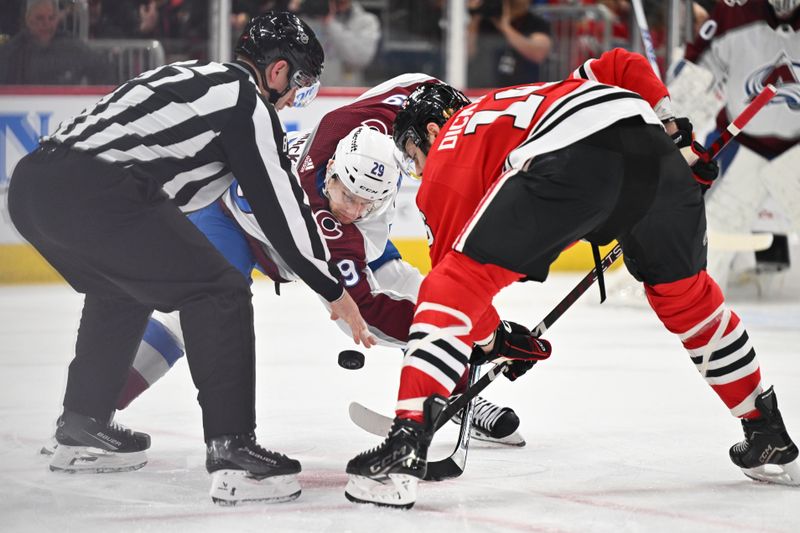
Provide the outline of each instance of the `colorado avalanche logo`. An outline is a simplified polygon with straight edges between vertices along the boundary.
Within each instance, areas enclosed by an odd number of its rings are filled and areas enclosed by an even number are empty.
[[[328,240],[332,240],[337,239],[342,236],[343,233],[341,228],[342,224],[338,221],[330,211],[325,210],[321,210],[314,213],[315,220],[322,233],[323,237]]]
[[[382,121],[378,119],[371,119],[373,118],[364,120],[361,124],[372,129],[374,129],[383,134],[388,135],[389,133],[387,125]]]
[[[745,83],[745,90],[751,100],[769,83],[777,88],[777,94],[768,105],[784,103],[792,110],[800,110],[800,62],[792,60],[783,50],[774,62],[758,70],[748,77]]]

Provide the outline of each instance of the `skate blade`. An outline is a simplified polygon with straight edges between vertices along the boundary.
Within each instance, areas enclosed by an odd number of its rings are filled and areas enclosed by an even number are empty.
[[[750,469],[742,468],[743,473],[748,477],[757,481],[788,486],[800,486],[800,466],[797,460],[783,465],[765,465]]]
[[[389,474],[388,476],[380,479],[369,478],[364,476],[350,475],[345,490],[345,495],[348,500],[355,503],[368,504],[391,508],[407,510],[414,506],[416,499],[417,487],[419,479],[413,476],[402,474]]]
[[[125,453],[107,451],[92,447],[58,445],[53,453],[49,467],[52,472],[79,473],[110,473],[134,471],[143,467],[148,462],[145,451]]]
[[[474,427],[473,426],[470,430],[471,437],[477,440],[506,446],[519,447],[525,447],[526,442],[519,432],[515,431],[506,437],[496,438],[489,435]]]
[[[213,502],[222,506],[230,506],[248,503],[280,503],[297,499],[301,493],[301,488],[295,474],[268,477],[259,479],[252,477],[247,471],[239,470],[220,470],[213,473],[210,494]]]
[[[55,451],[58,447],[58,443],[56,441],[50,442],[43,445],[37,453],[42,456],[51,457],[54,455]]]

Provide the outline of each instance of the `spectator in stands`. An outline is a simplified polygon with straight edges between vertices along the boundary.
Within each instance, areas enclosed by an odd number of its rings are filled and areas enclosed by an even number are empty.
[[[134,27],[134,22],[128,12],[131,11],[127,2],[120,2],[117,0],[88,0],[88,7],[89,25],[88,34],[90,39],[117,39],[130,38],[135,36],[135,32],[130,29]]]
[[[300,8],[300,16],[308,22],[321,41],[325,52],[325,67],[321,80],[323,85],[344,86],[365,86],[364,71],[376,54],[382,33],[379,19],[376,15],[365,10],[361,4],[354,0],[304,0]]]
[[[139,3],[138,9],[139,19],[138,37],[155,39],[160,41],[166,50],[167,62],[190,59],[198,59],[203,60],[207,59],[208,21],[209,3],[205,0],[134,0]]]
[[[25,15],[25,27],[16,35],[0,48],[0,84],[108,84],[112,78],[108,62],[99,54],[90,49],[87,44],[75,38],[58,33],[59,13],[57,0],[27,0]]]
[[[22,21],[24,17],[24,0],[3,0],[0,4],[0,45],[14,35],[18,33],[22,25]]]
[[[530,0],[467,0],[471,15],[468,32],[468,42],[470,61],[468,67],[468,82],[470,87],[501,87],[539,81],[539,65],[547,59],[551,48],[550,27],[548,22],[530,11]]]

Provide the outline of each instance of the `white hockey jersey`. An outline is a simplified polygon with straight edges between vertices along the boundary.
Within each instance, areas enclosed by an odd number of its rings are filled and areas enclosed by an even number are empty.
[[[745,146],[768,158],[777,156],[795,145],[800,137],[800,9],[788,20],[777,20],[767,0],[748,0],[732,6],[725,2],[717,2],[709,20],[704,23],[694,41],[686,47],[685,59],[710,70],[724,89],[726,103],[717,120],[718,127],[723,128],[733,120],[767,84],[773,84],[779,93],[763,110],[758,113],[736,139]]]

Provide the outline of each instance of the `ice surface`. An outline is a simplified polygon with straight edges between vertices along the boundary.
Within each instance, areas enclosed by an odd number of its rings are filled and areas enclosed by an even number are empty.
[[[199,410],[185,360],[116,418],[119,422],[153,435],[150,461],[141,471],[120,474],[72,475],[51,473],[37,451],[53,431],[72,354],[82,299],[65,286],[0,287],[0,530],[9,532],[246,531],[493,532],[497,531],[800,532],[800,489],[762,485],[746,479],[727,457],[728,447],[742,437],[740,426],[697,373],[677,339],[662,328],[656,317],[644,308],[598,305],[594,288],[549,331],[555,354],[514,384],[500,378],[487,389],[486,397],[517,410],[528,445],[520,449],[499,448],[473,441],[465,474],[454,481],[421,484],[417,506],[406,512],[353,505],[344,499],[345,464],[353,455],[380,442],[351,424],[346,409],[352,399],[390,415],[397,390],[400,351],[381,348],[369,350],[364,369],[349,372],[336,366],[337,352],[353,346],[330,321],[314,295],[302,286],[284,287],[279,298],[268,281],[254,284],[258,354],[257,398],[258,434],[262,443],[301,460],[303,495],[293,503],[220,508],[210,503]],[[765,384],[774,384],[789,431],[800,439],[800,303],[787,297],[776,303],[736,303],[760,357]],[[544,285],[521,284],[502,293],[497,303],[503,317],[533,325],[578,281],[576,276],[558,275]],[[432,456],[445,456],[455,439],[455,426],[435,439]]]

